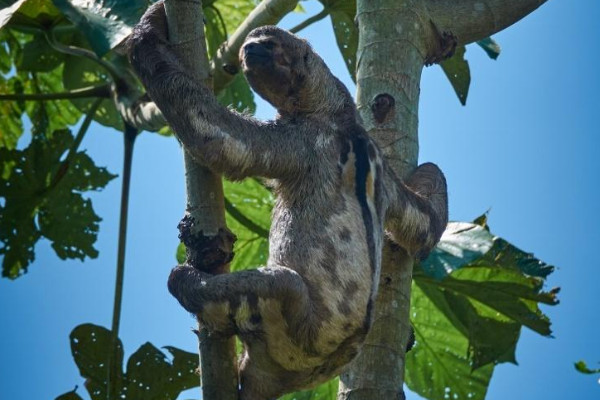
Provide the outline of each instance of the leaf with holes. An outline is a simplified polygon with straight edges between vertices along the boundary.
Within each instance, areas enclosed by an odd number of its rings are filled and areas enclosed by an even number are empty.
[[[118,391],[121,399],[175,400],[182,391],[199,385],[199,378],[197,374],[198,362],[198,355],[172,347],[164,347],[171,355],[170,359],[161,351],[149,343],[144,343],[128,360],[126,373],[120,369],[117,377]],[[85,380],[85,386],[93,400],[104,400],[106,397],[108,369],[108,356],[111,351],[111,332],[103,327],[91,324],[83,324],[75,328],[70,335],[72,353],[81,375]],[[117,340],[116,361],[119,366],[123,366],[123,351],[122,342]],[[62,396],[68,395],[75,392],[69,392]]]
[[[55,400],[83,400],[83,398],[76,393],[77,388],[76,387],[73,391],[67,392],[57,397]]]
[[[14,149],[23,132],[22,114],[26,111],[24,102],[14,101],[0,101],[0,133],[0,148]],[[0,93],[13,93],[18,94],[23,92],[23,84],[20,78],[15,76],[8,78],[0,75]]]
[[[153,400],[176,399],[181,391],[198,386],[200,382],[197,372],[199,359],[197,354],[186,352],[173,347],[166,347],[173,358],[170,362],[164,354],[150,343],[145,343],[128,359],[126,377],[127,385],[124,390],[128,399],[144,399]]]
[[[97,236],[100,219],[95,213],[90,200],[83,197],[83,193],[92,190],[101,190],[115,177],[104,168],[98,168],[84,152],[78,152],[73,156],[69,166],[59,161],[74,142],[69,130],[54,131],[51,137],[35,136],[29,146],[23,150],[0,148],[0,170],[4,172],[0,178],[0,197],[3,201],[0,205],[0,253],[3,257],[2,266],[2,276],[13,279],[26,272],[28,265],[35,259],[34,248],[39,238],[44,237],[51,241],[52,247],[60,258],[77,258],[82,260],[86,257],[95,258],[98,253],[94,246]]]

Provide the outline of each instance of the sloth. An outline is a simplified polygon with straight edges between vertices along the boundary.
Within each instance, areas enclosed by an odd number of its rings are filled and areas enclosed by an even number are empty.
[[[169,46],[165,13],[162,3],[155,3],[144,15],[129,39],[129,58],[148,94],[161,110],[187,152],[199,162],[213,171],[236,181],[253,176],[268,179],[276,195],[269,237],[270,250],[266,267],[215,276],[187,265],[175,267],[170,274],[168,288],[186,310],[194,314],[209,332],[220,335],[238,335],[245,347],[239,366],[242,400],[272,399],[291,391],[312,387],[335,376],[356,356],[372,324],[373,308],[379,282],[383,242],[387,237],[415,257],[425,256],[438,242],[447,223],[447,195],[445,177],[436,165],[429,163],[419,166],[404,183],[391,170],[377,145],[362,127],[351,95],[304,39],[274,26],[259,27],[248,34],[239,54],[242,71],[254,91],[276,108],[278,116],[272,121],[263,122],[220,106],[210,90],[187,73]]]

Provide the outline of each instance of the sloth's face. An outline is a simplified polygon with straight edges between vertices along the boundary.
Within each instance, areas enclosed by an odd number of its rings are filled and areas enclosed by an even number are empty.
[[[249,83],[258,94],[279,110],[291,112],[301,107],[303,97],[307,90],[306,86],[310,71],[309,58],[315,55],[305,41],[286,31],[275,27],[261,27],[251,32],[240,50],[239,56],[242,69]]]

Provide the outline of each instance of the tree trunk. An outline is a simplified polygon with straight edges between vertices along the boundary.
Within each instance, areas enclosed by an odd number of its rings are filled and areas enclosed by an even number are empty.
[[[378,143],[388,161],[399,177],[405,178],[418,164],[418,108],[422,67],[429,61],[440,61],[448,50],[459,44],[466,44],[483,39],[517,21],[546,1],[543,0],[357,0],[357,21],[359,32],[359,42],[357,54],[357,104],[366,129]],[[405,351],[410,333],[410,300],[413,260],[402,250],[388,241],[384,246],[381,276],[373,326],[359,355],[341,376],[338,400],[354,400],[403,399]],[[381,118],[375,121],[374,114]]]
[[[198,163],[184,151],[184,158],[187,193],[187,201],[185,215],[180,225],[180,236],[186,245],[188,253],[188,263],[200,266],[207,257],[221,262],[219,273],[229,273],[229,262],[233,254],[233,237],[226,227],[223,190],[221,176],[213,173]],[[165,4],[169,29],[169,39],[176,51],[178,56],[189,72],[212,88],[212,84],[209,74],[209,66],[206,49],[201,1],[193,2],[182,0],[168,0]],[[219,338],[210,336],[204,328],[198,332],[203,396],[203,400],[236,400],[238,396],[238,382],[234,338]]]

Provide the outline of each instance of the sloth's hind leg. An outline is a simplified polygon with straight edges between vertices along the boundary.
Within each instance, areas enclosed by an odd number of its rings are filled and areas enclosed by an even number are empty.
[[[168,284],[169,290],[187,311],[197,315],[209,331],[230,335],[262,330],[265,311],[261,309],[260,304],[277,302],[284,315],[300,318],[310,309],[308,291],[301,277],[293,270],[283,267],[263,268],[238,272],[229,274],[211,275],[188,266],[179,266],[171,271]]]

